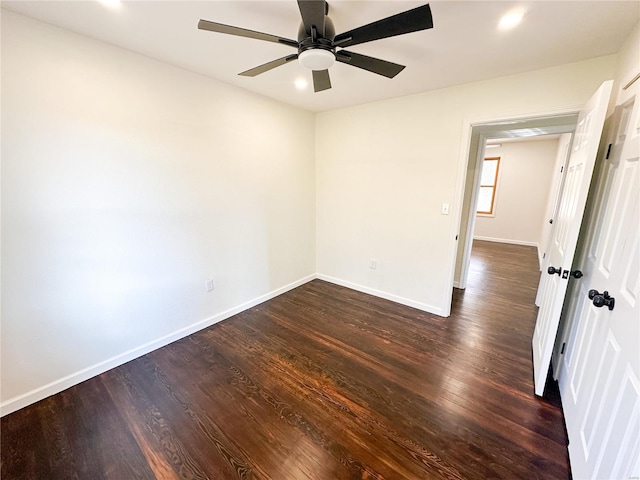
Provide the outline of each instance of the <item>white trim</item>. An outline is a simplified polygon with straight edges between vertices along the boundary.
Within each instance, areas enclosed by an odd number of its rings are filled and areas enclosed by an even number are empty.
[[[536,242],[527,241],[523,240],[518,240],[498,238],[490,237],[476,236],[474,235],[473,239],[476,240],[510,244],[528,246],[533,246],[539,249],[539,244]]]
[[[542,271],[544,263],[544,259],[543,257],[544,253],[540,247],[538,245],[537,250],[539,263],[539,267],[540,271]]]
[[[454,192],[453,203],[456,207],[452,210],[451,239],[455,238],[460,233],[466,179],[473,127],[487,124],[500,123],[544,117],[549,117],[573,114],[580,111],[583,106],[574,104],[552,108],[532,109],[524,111],[515,111],[511,113],[493,114],[468,114],[463,117],[458,162],[458,173]],[[447,285],[453,285],[458,251],[460,247],[459,239],[453,240],[454,245],[449,254],[449,272],[447,280]],[[452,301],[453,289],[448,289],[444,299],[444,316],[449,316]],[[466,284],[464,269],[461,273],[460,282],[464,288]],[[467,231],[467,243],[471,232]],[[468,217],[475,219],[475,214]]]
[[[461,139],[459,147],[458,170],[454,191],[453,203],[456,207],[451,210],[452,216],[450,230],[449,234],[453,244],[449,256],[449,270],[447,278],[447,285],[453,285],[455,278],[455,271],[458,252],[460,248],[460,236],[463,208],[465,187],[467,172],[468,157],[470,152],[472,127],[465,116],[462,126]],[[449,317],[453,298],[453,289],[447,288],[443,302],[444,309],[443,316]],[[459,282],[460,288],[466,288],[466,279],[464,279],[464,273],[461,273],[461,277]],[[466,246],[462,245],[463,250]]]
[[[438,315],[443,317],[443,309],[430,305],[382,291],[350,282],[348,281],[322,274],[317,274],[317,278],[341,286],[387,300],[397,303],[415,308],[419,310]]]
[[[23,394],[0,403],[0,416],[4,416],[62,391],[132,360],[226,319],[295,288],[317,278],[314,273],[296,281],[222,312],[197,322],[157,339],[103,361]]]
[[[482,168],[482,163],[486,156],[486,146],[487,138],[485,134],[479,132],[477,142],[477,150],[475,159],[470,159],[465,166],[465,191],[468,173],[468,169],[471,162],[475,162],[475,173],[472,182],[473,191],[471,193],[468,218],[466,224],[465,242],[463,245],[463,255],[459,280],[461,288],[465,289],[466,287],[471,259],[472,245],[472,236],[475,231],[476,222],[478,217],[477,208],[481,182]],[[472,150],[473,134],[473,127],[471,127],[471,135],[468,142],[468,158]],[[494,212],[498,199],[497,182],[494,200]],[[463,203],[464,201],[464,190],[463,192]]]
[[[570,115],[579,112],[584,106],[584,104],[572,104],[556,108],[531,109],[531,110],[514,112],[510,114],[506,113],[499,115],[486,114],[474,115],[466,115],[464,118],[464,124],[471,127],[475,126],[479,126],[487,124],[493,124],[508,123],[512,121],[528,120],[534,118]],[[504,129],[509,131],[509,128]]]
[[[454,289],[455,288],[462,289],[464,289],[460,287],[460,283],[457,281],[454,281],[453,284]]]

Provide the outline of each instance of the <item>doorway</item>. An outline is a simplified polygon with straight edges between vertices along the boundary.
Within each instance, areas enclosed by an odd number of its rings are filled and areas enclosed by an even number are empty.
[[[567,114],[483,123],[471,125],[471,130],[464,192],[453,286],[462,289],[466,288],[477,216],[476,214],[479,194],[481,186],[481,174],[483,161],[488,153],[487,144],[495,144],[499,138],[506,141],[538,138],[545,135],[572,134],[575,129],[577,120],[577,113],[565,113]],[[556,188],[552,186],[552,193]]]

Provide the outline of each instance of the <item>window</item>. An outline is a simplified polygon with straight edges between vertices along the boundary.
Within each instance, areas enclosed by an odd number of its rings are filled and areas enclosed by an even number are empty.
[[[490,157],[484,159],[482,168],[480,189],[478,198],[477,209],[477,214],[486,215],[494,215],[495,199],[500,159],[500,157]]]

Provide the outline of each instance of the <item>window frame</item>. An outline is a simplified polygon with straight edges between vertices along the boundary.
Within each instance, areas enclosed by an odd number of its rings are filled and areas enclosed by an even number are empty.
[[[489,211],[479,211],[476,204],[476,215],[484,216],[487,217],[491,216],[495,216],[495,203],[500,168],[501,158],[500,156],[495,156],[491,157],[485,157],[483,160],[482,167],[484,167],[484,162],[489,161],[497,161],[493,184],[482,184],[482,169],[479,177],[480,184],[478,188],[479,193],[481,188],[493,188],[491,199],[491,203]]]

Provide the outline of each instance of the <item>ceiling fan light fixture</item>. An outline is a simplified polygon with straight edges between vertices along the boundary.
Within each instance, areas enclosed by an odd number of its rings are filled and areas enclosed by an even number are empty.
[[[244,77],[254,77],[298,59],[301,66],[312,71],[314,93],[322,92],[331,88],[329,69],[337,62],[392,79],[406,67],[374,57],[342,50],[347,47],[433,28],[431,9],[427,4],[399,13],[336,35],[333,23],[328,16],[328,5],[326,0],[297,0],[302,20],[299,26],[296,40],[247,29],[201,19],[198,23],[198,29],[213,32],[271,42],[295,48],[297,53],[276,59],[237,74]]]
[[[300,64],[307,69],[317,71],[326,70],[332,66],[335,62],[335,56],[331,51],[319,48],[315,48],[306,50],[299,54],[298,59]]]

